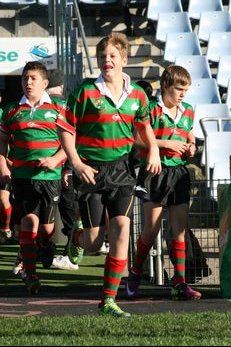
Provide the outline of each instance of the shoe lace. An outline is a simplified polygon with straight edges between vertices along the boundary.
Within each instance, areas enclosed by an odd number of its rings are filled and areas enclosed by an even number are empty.
[[[113,315],[113,313],[117,314],[121,314],[125,312],[114,302],[110,302],[108,303],[107,303],[104,305],[106,309],[108,309]]]

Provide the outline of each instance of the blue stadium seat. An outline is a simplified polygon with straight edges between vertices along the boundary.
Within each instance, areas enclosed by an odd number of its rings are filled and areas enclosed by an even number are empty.
[[[207,12],[202,12],[200,17],[198,31],[198,35],[199,39],[204,41],[208,41],[210,33],[213,32],[226,32],[231,31],[231,14],[226,11],[205,11]]]
[[[177,56],[184,55],[202,55],[201,49],[198,37],[195,32],[186,32],[184,33],[171,33],[167,34],[167,38],[165,44],[164,57],[164,61],[175,62]]]
[[[157,23],[156,36],[156,40],[163,42],[165,42],[167,37],[168,32],[169,33],[191,32],[192,32],[192,27],[187,12],[169,12],[165,13],[160,13],[158,19]]]
[[[231,111],[231,79],[230,77],[228,84],[227,91],[226,100],[226,104],[227,104],[230,111]]]
[[[189,0],[188,11],[189,17],[193,19],[199,20],[202,12],[209,11],[223,11],[224,9],[223,5],[222,0]]]
[[[212,78],[202,78],[200,79],[194,79],[185,96],[184,100],[189,103],[194,107],[198,104],[221,103],[221,100],[218,87],[217,84],[216,79]]]
[[[211,32],[209,36],[207,51],[206,55],[209,61],[218,63],[222,55],[231,55],[231,32]]]
[[[187,69],[193,79],[202,78],[212,78],[211,70],[208,61],[207,57],[203,55],[182,55],[176,57],[175,64],[180,65]]]
[[[39,5],[48,6],[49,2],[49,0],[37,0],[37,2]]]
[[[227,172],[227,167],[229,167],[229,160],[231,153],[231,131],[223,132],[225,131],[218,131],[214,132],[209,132],[205,137],[205,143],[203,149],[201,160],[201,165],[205,166],[206,177],[210,182],[214,177],[210,169],[214,169],[215,165],[223,165],[224,172],[219,178],[221,179],[230,178]],[[206,120],[201,120],[202,125],[206,126]],[[216,179],[218,178],[216,173]]]
[[[227,88],[228,87],[229,79],[231,79],[231,54],[229,55],[222,55],[219,60],[216,78],[218,85],[222,87]]]
[[[152,21],[157,21],[160,13],[173,12],[183,12],[181,1],[182,0],[149,0],[147,12],[147,18]]]
[[[117,3],[117,0],[78,0],[79,3],[81,3],[89,5],[99,5],[103,4],[107,5],[109,4],[113,4]]]
[[[9,6],[13,7],[11,6],[25,6],[27,5],[36,4],[36,0],[17,0],[19,1],[13,0],[1,0],[0,3],[0,4]]]
[[[207,103],[205,104],[197,104],[195,105],[194,114],[194,119],[193,132],[196,137],[197,138],[203,141],[204,139],[204,134],[201,127],[200,120],[206,118],[214,118],[214,123],[213,121],[207,122],[206,127],[206,131],[209,132],[214,132],[218,131],[218,125],[216,119],[217,117],[228,118],[226,119],[231,119],[231,113],[229,109],[227,104],[223,103]],[[222,124],[224,127],[222,130],[225,130],[225,123],[224,121]]]

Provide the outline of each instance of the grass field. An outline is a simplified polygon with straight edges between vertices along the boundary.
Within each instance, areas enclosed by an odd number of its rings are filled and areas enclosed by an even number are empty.
[[[84,256],[83,260],[80,267],[79,267],[78,271],[67,271],[55,269],[44,269],[40,263],[37,264],[37,272],[42,281],[44,285],[49,286],[67,286],[76,284],[76,283],[85,285],[94,284],[100,284],[102,279],[103,273],[104,256]],[[2,279],[1,284],[9,286],[18,286],[25,285],[18,280],[20,279],[12,273],[12,266],[16,258],[18,246],[14,245],[0,245],[0,278]],[[58,246],[57,249],[57,254],[61,254],[62,248],[64,247]]]
[[[66,314],[62,316],[40,316],[28,317],[0,318],[0,346],[7,346],[109,346],[184,346],[231,346],[231,312],[206,311],[205,312],[195,313],[175,313],[170,311],[165,313],[147,314],[133,314],[131,318],[119,319],[94,315],[74,316]],[[99,288],[102,283],[104,256],[85,256],[78,271],[66,271],[53,269],[47,270],[38,265],[38,273],[44,286],[51,290],[81,286],[86,289],[90,286]],[[21,289],[21,296],[24,289],[20,280],[11,273],[12,264],[15,259],[17,249],[16,245],[0,246],[0,273],[1,279],[0,292],[7,296],[14,290],[17,294],[17,288]],[[219,288],[203,288],[203,296],[208,298],[219,297]]]

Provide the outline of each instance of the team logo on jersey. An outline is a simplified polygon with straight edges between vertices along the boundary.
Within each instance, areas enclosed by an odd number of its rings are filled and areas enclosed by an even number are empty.
[[[48,119],[46,118],[52,118],[56,119],[57,117],[58,116],[50,111],[49,111],[45,113],[44,118]]]
[[[179,130],[175,128],[173,132],[174,135],[180,135],[180,131]]]
[[[101,113],[106,111],[106,106],[105,108],[104,101],[100,98],[96,99],[95,100],[95,105],[96,109],[98,109]]]
[[[39,128],[40,126],[40,125],[34,122],[28,122],[27,125],[29,128]]]
[[[186,118],[183,123],[185,125],[183,126],[187,128],[188,126],[188,120]]]
[[[119,114],[117,113],[112,115],[112,119],[115,121],[119,121],[121,118]]]
[[[134,102],[131,106],[131,110],[133,111],[137,111],[139,107],[138,103],[136,102]]]
[[[18,119],[23,116],[23,112],[19,112],[15,114],[15,118]]]
[[[103,103],[102,99],[95,99],[95,106],[98,110],[99,109],[102,107]]]

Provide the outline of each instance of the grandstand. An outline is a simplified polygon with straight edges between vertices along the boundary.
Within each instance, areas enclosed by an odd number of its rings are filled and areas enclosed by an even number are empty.
[[[104,1],[99,5],[93,0],[85,1],[69,0],[55,0],[23,2],[23,3],[4,0],[0,2],[0,40],[7,39],[8,44],[0,53],[0,89],[4,99],[8,102],[21,92],[20,80],[20,70],[5,75],[3,62],[6,56],[15,46],[14,39],[19,38],[24,39],[25,44],[30,38],[40,38],[42,44],[47,38],[55,37],[57,41],[57,65],[65,71],[66,77],[66,94],[83,78],[98,75],[99,71],[96,64],[96,44],[102,36],[106,35],[112,31],[125,31],[125,25],[123,21],[123,14],[116,0],[111,3]],[[190,213],[191,221],[190,227],[198,237],[208,260],[208,264],[212,271],[212,276],[206,276],[202,274],[195,279],[199,283],[219,283],[219,252],[217,239],[219,226],[218,217],[217,193],[211,195],[211,184],[205,178],[206,169],[201,163],[201,155],[206,137],[202,140],[198,138],[199,152],[190,167],[193,176],[192,201]],[[146,79],[151,83],[155,91],[159,88],[159,78],[163,70],[170,62],[165,60],[164,56],[165,50],[165,43],[157,40],[156,33],[159,17],[149,18],[153,25],[153,30],[147,34],[147,12],[148,0],[132,0],[130,11],[135,25],[135,36],[129,37],[130,47],[130,53],[128,65],[125,71],[131,76],[132,80]],[[208,61],[210,74],[209,78],[216,81],[220,97],[216,103],[226,103],[227,88],[217,83],[217,77],[219,61]],[[131,251],[135,247],[135,243],[141,223],[140,216],[141,211],[139,205],[137,215],[134,221],[133,237]],[[191,13],[190,20],[192,30],[198,37],[200,18],[195,18]],[[207,57],[208,40],[199,40],[202,57]],[[166,244],[162,247],[163,253],[153,251],[151,259],[157,256],[161,259],[166,258],[167,251]],[[231,13],[229,0],[222,0],[222,10]],[[182,10],[187,12],[192,0],[181,0]],[[179,47],[174,54],[181,56],[182,51]],[[221,181],[218,178],[217,183],[229,183],[228,179]],[[163,220],[163,231],[167,228],[164,224],[166,220]],[[171,264],[167,264],[167,268],[171,269]],[[194,12],[200,14],[200,9]],[[215,184],[216,188],[219,189],[219,185]]]

